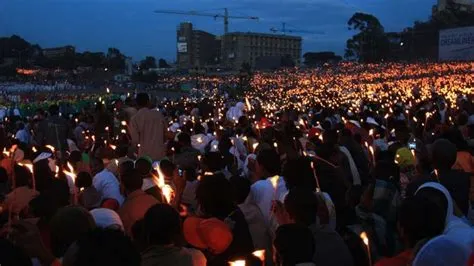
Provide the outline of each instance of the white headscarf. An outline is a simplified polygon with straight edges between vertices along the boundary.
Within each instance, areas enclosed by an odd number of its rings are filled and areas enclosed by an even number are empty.
[[[90,211],[90,212],[93,217],[95,221],[97,226],[101,228],[109,228],[114,226],[119,228],[119,229],[123,231],[124,227],[122,221],[120,217],[115,211],[105,208],[98,208]]]
[[[471,227],[458,217],[454,215],[454,207],[453,200],[448,190],[442,185],[438,183],[434,182],[427,182],[418,188],[415,194],[417,194],[421,189],[426,188],[431,188],[439,191],[443,193],[445,197],[447,202],[447,206],[445,222],[445,228],[443,234],[451,240],[463,246],[465,251],[470,255],[474,250],[474,233]]]
[[[432,239],[425,244],[417,253],[412,265],[415,266],[443,266],[464,265],[468,265],[469,256],[470,254],[465,252],[462,246],[451,239],[445,235],[441,235]]]

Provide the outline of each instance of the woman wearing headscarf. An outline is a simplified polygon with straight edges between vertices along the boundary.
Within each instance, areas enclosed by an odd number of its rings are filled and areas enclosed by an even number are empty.
[[[443,234],[451,240],[462,246],[465,251],[470,254],[474,251],[474,232],[468,224],[460,218],[455,215],[455,213],[460,213],[451,196],[449,192],[445,187],[438,183],[433,182],[429,182],[424,184],[417,190],[415,194],[425,197],[438,205],[445,213],[445,226]]]
[[[472,265],[468,263],[469,255],[463,248],[459,243],[457,243],[445,235],[441,235],[429,241],[424,245],[421,248],[418,252],[412,264],[414,266],[433,266]]]

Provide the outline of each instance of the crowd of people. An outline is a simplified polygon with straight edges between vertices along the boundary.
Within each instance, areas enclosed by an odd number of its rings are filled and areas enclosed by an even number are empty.
[[[0,164],[0,265],[143,265],[312,265],[321,266],[358,265],[397,266],[414,265],[465,266],[474,264],[474,116],[473,63],[439,63],[362,65],[343,63],[335,67],[324,66],[313,70],[290,69],[269,73],[255,73],[250,82],[250,89],[238,95],[230,95],[222,90],[227,82],[237,83],[238,78],[214,77],[202,78],[198,94],[176,99],[158,99],[147,93],[133,92],[113,100],[97,95],[96,103],[75,113],[61,113],[59,105],[53,104],[45,110],[38,108],[30,119],[13,114],[6,115],[0,128],[0,147],[3,151]]]

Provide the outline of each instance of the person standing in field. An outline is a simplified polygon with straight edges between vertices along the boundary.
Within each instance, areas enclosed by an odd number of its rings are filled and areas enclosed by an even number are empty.
[[[150,99],[147,93],[139,93],[136,98],[136,102],[139,110],[132,118],[130,122],[129,129],[132,140],[132,144],[138,147],[138,157],[148,156],[154,160],[154,161],[162,159],[165,155],[165,121],[163,116],[158,109],[150,109]]]

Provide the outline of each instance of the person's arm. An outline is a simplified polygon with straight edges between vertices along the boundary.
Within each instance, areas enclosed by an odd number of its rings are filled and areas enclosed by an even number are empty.
[[[131,138],[132,144],[135,145],[139,144],[139,133],[138,126],[137,122],[135,118],[132,118],[129,124],[128,129],[129,127],[129,131]]]

